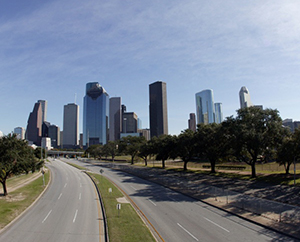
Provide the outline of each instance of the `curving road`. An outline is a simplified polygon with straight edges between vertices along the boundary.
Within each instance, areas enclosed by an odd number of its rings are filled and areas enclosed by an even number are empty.
[[[88,176],[77,169],[57,160],[53,160],[50,164],[47,162],[47,166],[51,171],[52,181],[48,189],[36,204],[18,220],[0,234],[0,241],[11,242],[18,242],[16,241],[29,242],[52,241],[54,242],[65,241],[79,242],[83,241],[96,242],[100,242],[99,230],[100,232],[100,214],[98,198],[93,185]]]
[[[100,168],[104,170],[103,174],[110,179],[126,192],[130,197],[138,206],[150,221],[162,237],[164,241],[192,242],[199,241],[208,242],[215,241],[253,241],[257,242],[262,241],[297,241],[293,239],[260,226],[196,200],[154,183],[147,181],[126,173],[119,171],[73,160],[73,162],[89,169],[95,172],[99,173]]]

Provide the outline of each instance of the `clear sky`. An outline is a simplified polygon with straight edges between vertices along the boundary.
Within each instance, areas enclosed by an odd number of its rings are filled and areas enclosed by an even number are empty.
[[[252,103],[269,108],[278,109],[282,118],[292,118],[300,121],[300,28],[300,0],[211,0],[154,0],[148,1],[130,0],[0,0],[0,129],[5,135],[18,126],[26,127],[29,114],[38,99],[48,100],[48,121],[61,127],[63,122],[63,105],[74,102],[76,93],[80,111],[80,130],[82,130],[82,108],[86,82],[98,82],[104,87],[111,97],[120,96],[128,111],[136,112],[143,123],[144,128],[149,127],[149,84],[161,80],[167,83],[169,130],[170,134],[178,134],[187,127],[187,121],[191,112],[195,113],[195,94],[205,89],[213,89],[215,102],[223,103],[223,117],[234,115],[239,106],[239,91],[242,86],[246,86],[250,92]]]

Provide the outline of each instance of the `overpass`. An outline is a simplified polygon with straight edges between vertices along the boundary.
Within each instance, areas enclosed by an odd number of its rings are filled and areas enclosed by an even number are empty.
[[[79,156],[81,156],[85,153],[84,152],[72,151],[61,151],[53,150],[49,150],[48,152],[47,150],[47,155],[50,156],[77,156],[75,157]]]

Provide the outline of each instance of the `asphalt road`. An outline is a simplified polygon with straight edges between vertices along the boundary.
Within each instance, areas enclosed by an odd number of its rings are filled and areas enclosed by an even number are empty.
[[[67,241],[78,242],[86,241],[93,242],[99,242],[99,229],[100,227],[98,198],[93,185],[88,176],[77,169],[57,160],[52,160],[51,164],[47,163],[47,167],[51,170],[52,181],[48,189],[41,198],[34,206],[12,225],[0,234],[0,241],[11,242],[37,242],[44,241],[63,242]]]
[[[104,170],[103,174],[114,182],[129,195],[132,200],[136,203],[165,241],[191,242],[200,241],[214,242],[219,241],[253,241],[257,242],[262,241],[297,241],[293,239],[280,234],[223,211],[159,185],[139,178],[129,174],[119,171],[74,160],[69,160],[79,165],[84,166],[93,171],[99,173],[100,168]]]

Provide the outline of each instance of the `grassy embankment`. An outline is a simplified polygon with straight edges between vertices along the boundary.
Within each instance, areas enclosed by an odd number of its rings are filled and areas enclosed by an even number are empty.
[[[8,191],[9,194],[6,197],[2,196],[0,198],[0,229],[1,229],[8,224],[15,218],[23,212],[27,207],[31,205],[34,201],[41,193],[44,189],[43,182],[43,178],[42,176],[28,184],[14,191],[10,192]],[[28,174],[30,175],[23,175],[18,177],[14,177],[8,180],[8,187],[12,185],[21,184],[23,180],[28,179],[28,176],[35,174]],[[48,184],[49,180],[49,174],[48,170],[45,174],[45,184]]]
[[[121,208],[118,212],[117,207],[118,202],[116,198],[121,198],[125,196],[107,179],[103,176],[98,174],[90,173],[91,177],[94,179],[101,194],[102,199],[104,204],[107,221],[108,225],[109,237],[110,242],[137,242],[141,241],[146,242],[154,242],[155,240],[147,227],[134,209],[130,203],[121,203]],[[83,171],[85,168],[71,163],[67,163]],[[109,188],[111,188],[112,192],[109,192]]]
[[[294,167],[292,163],[290,170],[290,174],[286,176],[284,166],[279,166],[279,164],[275,162],[272,162],[264,164],[257,163],[256,166],[257,177],[255,180],[274,184],[289,185],[294,185]],[[245,179],[254,180],[251,177],[251,167],[245,163],[238,163],[234,164],[230,163],[222,163],[222,165],[234,165],[243,166],[247,167],[242,171],[228,170],[217,170],[216,174],[211,174],[209,169],[204,169],[202,165],[210,165],[210,162],[192,162],[194,161],[188,163],[188,171],[185,172],[191,172],[210,175],[215,176],[227,177],[237,179]],[[181,173],[183,166],[183,162],[179,161],[166,161],[166,169],[175,170]],[[161,161],[149,160],[148,163],[148,167],[159,168],[163,167]],[[296,185],[300,185],[300,164],[296,164]],[[116,159],[126,160],[129,164],[130,160],[130,156],[124,156],[120,157],[116,157]],[[137,159],[135,165],[144,166],[144,162],[140,159]]]

